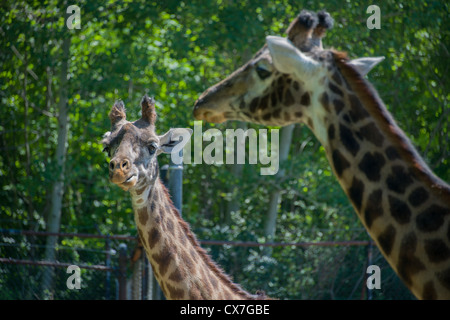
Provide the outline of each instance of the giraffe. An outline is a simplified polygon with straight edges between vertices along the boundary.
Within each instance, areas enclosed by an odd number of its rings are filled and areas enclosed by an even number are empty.
[[[304,123],[312,131],[324,148],[334,173],[362,223],[391,266],[414,295],[419,299],[450,299],[450,187],[430,170],[386,108],[375,89],[365,76],[383,57],[350,60],[346,53],[322,48],[322,41],[325,31],[333,25],[331,16],[325,12],[314,13],[304,10],[291,24],[287,30],[287,38],[267,35],[266,43],[247,63],[220,82],[205,91],[196,102],[194,108],[194,117],[198,120],[221,122],[228,120],[238,120],[268,125],[283,126],[295,123]]]
[[[142,115],[139,120],[132,122],[127,121],[125,107],[123,101],[116,101],[109,114],[111,122],[111,131],[105,133],[102,142],[105,151],[112,157],[109,163],[109,180],[131,194],[135,221],[140,239],[155,275],[167,299],[243,299],[248,300],[265,298],[264,293],[250,294],[233,282],[199,245],[188,224],[180,216],[158,174],[157,154],[166,153],[171,153],[174,148],[182,146],[189,140],[191,132],[187,129],[171,129],[165,134],[160,136],[156,135],[155,130],[156,113],[154,100],[145,95],[141,101]]]

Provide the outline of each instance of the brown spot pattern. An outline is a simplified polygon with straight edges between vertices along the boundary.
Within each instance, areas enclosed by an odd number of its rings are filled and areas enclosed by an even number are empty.
[[[202,297],[200,290],[195,286],[194,286],[190,288],[189,293],[189,299],[192,300],[203,300]]]
[[[420,213],[416,218],[416,222],[418,229],[424,232],[430,232],[435,231],[442,227],[444,223],[444,217],[450,213],[448,209],[433,204],[428,208]]]
[[[417,207],[424,203],[429,197],[429,193],[428,192],[425,188],[421,187],[419,187],[414,190],[413,190],[408,198],[409,203],[415,207]]]
[[[271,94],[271,99],[272,109],[275,105],[276,107],[277,101],[277,95],[275,91],[274,90]]]
[[[287,106],[292,106],[290,105],[294,104],[295,100],[289,89],[287,90],[286,91],[284,102],[284,105]]]
[[[140,195],[145,191],[147,187],[143,187],[143,188],[136,190],[136,194],[139,195]]]
[[[180,289],[174,287],[167,283],[166,284],[167,291],[171,299],[176,300],[182,299],[184,296],[184,290],[180,288]]]
[[[327,93],[325,92],[324,91],[320,98],[320,102],[323,106],[326,111],[329,112],[330,112],[329,102],[329,98]]]
[[[138,230],[139,237],[143,245],[146,246],[147,239],[146,241],[146,239],[143,235],[143,234],[142,230],[138,227],[137,231]]]
[[[333,77],[331,77],[334,82],[338,85],[340,86],[342,85],[342,81],[340,76],[338,72],[336,71],[335,71],[332,76]]]
[[[448,290],[450,290],[450,268],[447,269],[441,272],[436,273],[436,276],[440,283]]]
[[[389,160],[393,160],[400,159],[400,156],[398,152],[395,147],[391,146],[387,148],[386,149],[386,156],[387,156]]]
[[[153,249],[157,243],[158,243],[161,238],[161,234],[159,230],[156,228],[152,228],[148,233],[148,242],[150,249]]]
[[[397,165],[392,167],[392,173],[387,177],[386,182],[389,189],[400,194],[403,194],[408,186],[413,183],[413,180],[411,175],[403,166],[399,166]]]
[[[329,82],[329,87],[331,91],[338,95],[343,96],[343,93],[341,89],[335,85],[333,83]]]
[[[397,267],[399,275],[405,282],[407,285],[411,285],[413,276],[420,271],[425,270],[425,266],[415,255],[417,244],[417,236],[412,232],[405,236],[402,240],[400,245],[398,266]]]
[[[337,115],[339,115],[339,113],[343,110],[344,106],[345,106],[343,101],[338,99],[334,99],[333,102],[334,107]]]
[[[437,299],[437,296],[436,291],[434,285],[432,281],[428,281],[424,286],[424,287],[422,295],[422,299],[427,300],[433,300]]]
[[[156,254],[152,254],[152,258],[158,266],[161,277],[165,277],[164,276],[168,270],[170,263],[173,259],[173,253],[171,249],[166,247],[160,253]]]
[[[396,231],[394,227],[390,224],[377,238],[381,248],[386,255],[390,255],[391,252],[393,247],[396,235]]]
[[[250,106],[249,107],[251,112],[254,113],[259,103],[259,99],[258,98],[254,98],[250,103]]]
[[[382,198],[382,191],[383,190],[379,189],[374,191],[369,195],[367,202],[367,205],[364,211],[364,216],[367,227],[370,228],[374,220],[379,217],[383,215]]]
[[[280,119],[281,109],[282,108],[279,108],[275,110],[272,114],[273,117],[278,119],[279,117]]]
[[[300,103],[305,106],[309,106],[310,104],[310,96],[309,92],[306,92],[302,95]]]
[[[367,117],[369,117],[369,113],[365,109],[358,98],[354,95],[350,95],[349,98],[351,109],[349,113],[351,118],[353,122],[357,122]]]
[[[359,152],[360,146],[358,142],[356,140],[351,130],[345,126],[341,124],[340,124],[339,128],[340,134],[340,138],[345,148],[354,156]]]
[[[430,261],[436,263],[442,262],[448,260],[450,257],[450,248],[446,245],[444,241],[440,239],[432,239],[430,240],[426,240],[425,243],[425,250]]]
[[[148,211],[147,212],[147,207],[143,207],[145,208],[138,209],[138,216],[139,222],[141,225],[145,225],[147,222],[149,218]]]
[[[184,278],[180,270],[180,268],[177,268],[170,274],[169,279],[170,280],[175,282],[179,282],[183,280]]]
[[[294,113],[295,117],[300,118],[304,115],[303,114],[301,111],[296,112]]]
[[[358,167],[366,176],[369,180],[375,182],[380,180],[381,176],[381,170],[384,166],[386,162],[384,157],[381,153],[377,152],[372,153],[368,152],[364,156],[358,166]]]
[[[374,123],[371,123],[364,126],[360,129],[360,133],[362,137],[373,144],[378,147],[381,147],[384,140],[383,136],[382,135]]]
[[[400,224],[405,224],[410,222],[411,216],[411,211],[406,203],[399,199],[390,195],[388,197],[390,209],[391,216]]]
[[[339,177],[341,176],[344,170],[350,166],[350,164],[347,160],[341,153],[340,151],[336,149],[336,150],[333,151],[332,155],[332,159],[334,167],[336,172]]]
[[[284,112],[284,120],[286,121],[290,121],[291,120],[290,115],[288,112]]]
[[[333,140],[335,137],[335,128],[333,124],[331,124],[328,128],[328,137],[329,141]]]
[[[350,199],[351,199],[356,208],[357,208],[358,212],[361,210],[362,200],[364,192],[364,183],[360,180],[355,177],[354,176],[352,183],[352,184],[348,191]]]

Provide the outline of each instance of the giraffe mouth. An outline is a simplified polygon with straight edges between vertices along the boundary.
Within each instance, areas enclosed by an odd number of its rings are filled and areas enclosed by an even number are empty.
[[[137,174],[132,174],[131,176],[127,178],[124,182],[120,183],[117,183],[117,185],[125,191],[127,191],[131,188],[136,185],[138,179]]]
[[[200,108],[196,108],[194,111],[194,118],[197,120],[204,120],[208,122],[217,123],[222,123],[226,121],[227,120],[224,115],[224,113],[217,113],[213,111]]]

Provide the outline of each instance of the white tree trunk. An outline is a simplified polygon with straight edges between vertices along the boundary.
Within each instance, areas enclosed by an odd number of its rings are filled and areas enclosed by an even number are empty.
[[[59,99],[58,110],[58,133],[56,154],[55,159],[57,170],[57,178],[53,185],[51,197],[51,209],[50,214],[47,219],[47,232],[55,233],[60,231],[61,212],[64,189],[64,171],[67,147],[68,119],[68,107],[67,103],[68,97],[67,82],[69,58],[71,38],[67,36],[62,43],[62,59],[60,77]],[[42,290],[44,297],[49,298],[53,284],[53,271],[50,267],[45,269],[42,280]],[[49,236],[46,243],[45,260],[50,261],[55,261],[55,249],[57,241],[57,236]]]
[[[271,241],[274,239],[276,228],[276,222],[278,210],[279,203],[281,198],[279,189],[275,189],[270,193],[268,209],[266,216],[264,230],[264,235],[267,241]],[[294,124],[280,128],[281,129],[279,153],[279,162],[280,166],[286,161],[288,157],[291,144],[293,131],[295,126]],[[276,175],[277,180],[285,176],[285,171],[281,168]]]
[[[241,203],[241,199],[239,197],[239,182],[238,185],[233,184],[229,186],[228,191],[231,195],[231,199],[227,204],[224,220],[225,225],[230,225],[232,221],[231,219],[232,213],[240,210]],[[237,164],[237,157],[235,153],[235,160],[234,164],[230,166],[231,173],[236,180],[241,180],[244,168],[244,164]],[[245,131],[249,128],[247,124],[248,123],[239,121],[234,129],[241,129]],[[236,142],[234,148],[236,154],[238,147]]]

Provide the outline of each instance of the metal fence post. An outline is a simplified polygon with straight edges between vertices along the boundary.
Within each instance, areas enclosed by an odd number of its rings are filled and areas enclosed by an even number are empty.
[[[122,242],[119,246],[119,262],[118,283],[119,286],[118,291],[118,299],[121,300],[126,300],[127,298],[127,279],[126,275],[127,269],[127,264],[128,260],[127,255],[127,245],[123,243]]]
[[[183,168],[183,163],[177,164],[173,163],[171,158],[169,166],[169,181],[168,186],[169,192],[172,198],[174,205],[178,210],[181,216],[182,210],[182,190]],[[180,155],[182,158],[182,151],[180,151]]]
[[[160,169],[160,176],[161,180],[166,187],[168,186],[168,173],[169,165],[165,164],[167,165],[163,165]]]
[[[368,278],[367,269],[371,264],[372,266],[372,247],[373,243],[369,240],[367,245],[366,248],[367,258],[366,263],[364,266],[363,275],[364,273],[361,290],[361,300],[372,300],[373,296],[372,292],[373,290],[368,288],[367,283]]]
[[[111,260],[110,243],[110,239],[108,235],[105,241],[106,258],[105,265],[108,267],[112,266],[111,265]],[[111,286],[110,282],[111,272],[107,270],[106,274],[105,293],[105,298],[106,300],[110,300],[110,294]]]
[[[369,241],[369,243],[367,247],[368,255],[367,264],[368,266],[372,265],[372,245],[372,241]],[[366,284],[367,296],[367,300],[372,300],[373,298],[373,290],[367,288],[367,282]],[[366,282],[367,280],[367,273],[366,275]]]

